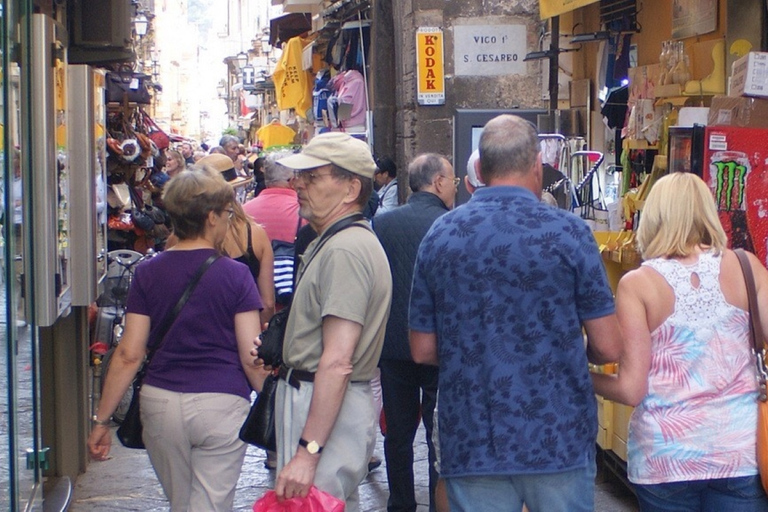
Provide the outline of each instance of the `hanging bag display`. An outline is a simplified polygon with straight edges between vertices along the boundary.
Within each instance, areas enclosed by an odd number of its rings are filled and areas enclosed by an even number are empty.
[[[150,351],[145,361],[134,380],[132,399],[123,421],[118,429],[116,434],[121,443],[128,448],[141,449],[145,448],[142,437],[143,431],[140,415],[140,390],[148,367],[152,359],[161,346],[167,333],[196,287],[202,276],[221,255],[213,254],[200,266],[184,291],[181,297],[171,312],[166,316],[160,329],[159,341]]]
[[[140,104],[151,104],[151,96],[146,81],[147,75],[130,72],[117,73],[109,72],[106,77],[107,97],[107,101],[113,103],[123,103],[127,97],[128,102]]]
[[[161,153],[170,147],[170,138],[155,122],[149,115],[142,111],[143,118],[143,122],[147,135],[152,141]]]
[[[767,389],[768,374],[765,363],[765,340],[760,319],[756,288],[752,269],[746,253],[741,249],[736,249],[735,252],[739,260],[746,283],[748,299],[750,320],[750,335],[756,360],[759,390],[758,401],[757,440],[756,444],[758,468],[763,488],[768,492],[768,394]]]

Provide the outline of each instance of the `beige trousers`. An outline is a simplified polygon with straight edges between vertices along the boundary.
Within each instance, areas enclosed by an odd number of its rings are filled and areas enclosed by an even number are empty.
[[[145,384],[141,391],[141,416],[143,427],[143,438],[151,462],[166,495],[170,502],[172,512],[231,512],[233,505],[236,487],[247,447],[238,437],[238,433],[250,409],[250,403],[245,399],[236,395],[221,393],[177,393]]]
[[[346,512],[359,512],[358,486],[367,475],[367,466],[374,449],[377,418],[370,383],[349,383],[337,420],[330,437],[324,446],[315,476],[314,485],[321,490],[346,501]],[[313,389],[313,383],[302,382],[299,391],[280,379],[276,393],[276,426],[277,432],[278,473],[295,454],[308,415]]]

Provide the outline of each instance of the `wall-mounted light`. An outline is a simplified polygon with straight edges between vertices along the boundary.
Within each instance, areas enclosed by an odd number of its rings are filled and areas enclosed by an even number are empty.
[[[270,43],[270,37],[268,34],[264,34],[261,38],[260,40],[262,53],[268,55],[272,52],[272,47]]]
[[[565,53],[575,51],[579,48],[559,48],[558,51],[554,52],[552,50],[528,52],[523,59],[523,61],[528,61],[546,59],[552,58],[552,57],[561,53]]]
[[[533,51],[535,52],[530,52],[523,57],[523,61],[528,61],[545,59],[549,58],[555,54],[548,51]]]
[[[248,63],[248,55],[244,52],[240,52],[236,57],[237,64],[240,70],[241,69],[242,70]]]
[[[607,31],[598,31],[594,32],[575,35],[570,42],[572,44],[576,44],[588,42],[608,40],[611,38],[611,32]]]
[[[136,33],[140,38],[146,35],[149,25],[149,21],[147,17],[141,12],[134,20],[134,28]]]

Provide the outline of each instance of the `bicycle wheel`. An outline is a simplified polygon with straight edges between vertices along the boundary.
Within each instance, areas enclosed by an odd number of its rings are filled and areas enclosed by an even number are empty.
[[[133,382],[124,394],[112,416],[112,420],[117,424],[121,424],[124,419],[130,405],[133,395]],[[103,397],[104,385],[106,382],[111,360],[116,347],[113,347],[105,354],[102,360],[102,376],[101,391]]]

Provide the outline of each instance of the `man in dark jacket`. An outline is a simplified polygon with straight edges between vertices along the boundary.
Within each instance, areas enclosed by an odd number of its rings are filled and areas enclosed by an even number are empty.
[[[452,166],[444,157],[434,154],[422,154],[414,159],[408,169],[410,186],[413,193],[405,205],[375,217],[373,227],[387,255],[393,279],[392,307],[387,325],[383,350],[380,362],[384,412],[387,428],[384,444],[389,489],[388,512],[416,512],[413,467],[413,442],[418,425],[420,411],[426,429],[429,454],[430,510],[435,511],[434,491],[437,480],[434,464],[435,455],[432,440],[433,412],[435,405],[438,382],[438,369],[434,366],[415,364],[411,358],[408,337],[408,308],[413,270],[420,242],[436,219],[453,207],[458,183]]]

